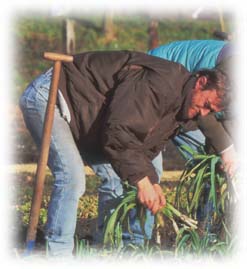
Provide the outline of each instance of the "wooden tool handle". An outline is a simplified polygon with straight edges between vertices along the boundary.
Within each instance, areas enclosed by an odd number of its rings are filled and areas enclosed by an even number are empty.
[[[44,186],[45,176],[45,171],[48,159],[51,137],[53,123],[54,117],[55,106],[57,97],[58,88],[61,66],[62,62],[73,62],[73,56],[54,53],[46,52],[44,54],[44,58],[48,60],[54,61],[53,73],[48,101],[46,111],[44,122],[40,154],[37,167],[36,174],[36,178],[34,186],[34,191],[32,199],[32,203],[30,213],[29,225],[27,233],[27,244],[26,251],[31,252],[34,247],[35,243],[37,228],[38,224]]]
[[[71,62],[73,62],[73,56],[69,55],[56,53],[50,52],[44,52],[44,58],[48,60],[55,61]]]

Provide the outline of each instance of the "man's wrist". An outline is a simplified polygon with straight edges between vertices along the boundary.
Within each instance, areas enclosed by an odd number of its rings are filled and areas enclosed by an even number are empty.
[[[234,145],[232,143],[231,145],[220,152],[221,155],[225,153],[227,151],[234,149]]]
[[[148,185],[152,185],[149,179],[150,178],[146,176],[146,177],[143,178],[138,181],[137,181],[136,185],[138,189],[145,187]]]

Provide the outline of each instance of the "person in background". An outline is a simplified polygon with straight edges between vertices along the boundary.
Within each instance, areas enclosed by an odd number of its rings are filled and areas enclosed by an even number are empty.
[[[229,42],[217,40],[186,40],[182,41],[175,41],[158,47],[152,50],[148,51],[148,54],[154,56],[182,64],[187,69],[191,72],[194,72],[204,68],[216,68],[220,70],[228,77],[229,81],[228,88],[233,87],[233,81],[232,68],[236,55],[232,46]],[[187,132],[190,136],[203,144],[207,144],[207,151],[211,147],[214,151],[221,156],[225,170],[229,175],[233,176],[237,166],[236,153],[233,141],[234,136],[229,126],[232,125],[228,123],[232,120],[234,114],[233,109],[228,107],[223,111],[216,113],[211,113],[205,117],[200,115],[197,120],[199,129]],[[182,138],[178,135],[172,141],[178,146],[184,143]],[[186,132],[186,126],[183,131]],[[193,148],[195,146],[189,145]]]

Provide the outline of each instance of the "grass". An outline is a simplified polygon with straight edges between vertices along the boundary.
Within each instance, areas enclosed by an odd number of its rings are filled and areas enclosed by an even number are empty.
[[[19,164],[9,165],[8,168],[8,173],[11,174],[28,173],[35,175],[36,170],[37,166],[37,164],[32,163],[30,164]],[[94,174],[90,167],[86,166],[88,167],[85,167],[85,173],[88,175],[92,175]],[[46,174],[47,176],[51,176],[51,173],[48,167],[46,169]]]
[[[33,176],[35,175],[36,167],[37,169],[37,164],[31,163],[29,164],[17,164],[9,165],[7,169],[9,175],[15,175],[23,173],[28,173],[32,175]],[[164,171],[162,177],[162,181],[178,181],[178,180],[181,175],[183,171]],[[93,171],[90,167],[86,166],[85,168],[85,172],[87,176],[95,175]],[[48,167],[46,169],[46,174],[47,176],[51,176],[51,173]]]
[[[33,163],[28,163],[30,164],[13,164],[8,166],[7,170],[10,175],[22,173],[30,173],[34,175],[37,167],[37,164]],[[164,173],[163,171],[162,180],[165,181],[167,180],[172,181],[177,181],[182,173],[184,171],[165,171]],[[86,175],[95,175],[92,169],[88,166],[87,167],[86,165],[85,170]],[[51,176],[51,173],[48,167],[46,169],[46,174],[47,176]]]

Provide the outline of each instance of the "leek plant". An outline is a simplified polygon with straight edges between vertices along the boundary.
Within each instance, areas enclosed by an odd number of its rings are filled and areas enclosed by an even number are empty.
[[[226,220],[226,217],[230,215],[231,206],[236,202],[236,194],[234,186],[235,179],[230,178],[220,167],[222,166],[221,159],[219,156],[215,155],[200,154],[183,145],[183,150],[188,150],[193,157],[186,163],[185,169],[181,176],[179,183],[177,187],[175,202],[176,207],[180,210],[185,209],[187,214],[197,220],[198,211],[200,206],[206,205],[210,205],[213,213],[211,221],[215,223]]]
[[[235,184],[237,178],[230,178],[222,169],[221,157],[213,154],[209,155],[202,151],[198,152],[185,145],[179,147],[183,154],[192,156],[187,162],[184,170],[182,174],[177,188],[175,200],[175,206],[180,210],[184,210],[189,216],[199,220],[199,230],[195,230],[181,229],[176,239],[176,253],[192,252],[197,254],[208,253],[215,253],[219,254],[229,252],[232,248],[234,239],[231,233],[232,227],[232,219],[237,200],[237,194]],[[204,209],[203,218],[200,223],[200,214]]]
[[[226,255],[231,253],[234,247],[234,241],[228,233],[224,240],[218,241],[212,241],[210,234],[207,233],[201,236],[199,234],[196,230],[190,229],[182,228],[177,235],[176,239],[176,243],[175,256],[191,255],[194,256],[205,256],[222,257]]]
[[[131,234],[128,219],[128,215],[131,209],[136,208],[137,212],[137,216],[140,222],[141,226],[144,232],[144,226],[146,218],[146,208],[140,204],[137,200],[137,191],[135,187],[128,185],[128,190],[123,194],[119,203],[113,212],[106,221],[105,229],[104,234],[104,246],[108,246],[115,248],[121,248],[122,238],[123,229],[127,227],[127,228]],[[183,223],[189,228],[197,229],[197,221],[196,221],[180,212],[173,206],[167,201],[166,206],[161,209],[159,213],[168,218],[172,223],[175,231],[177,234],[179,229],[178,226],[178,221]]]

